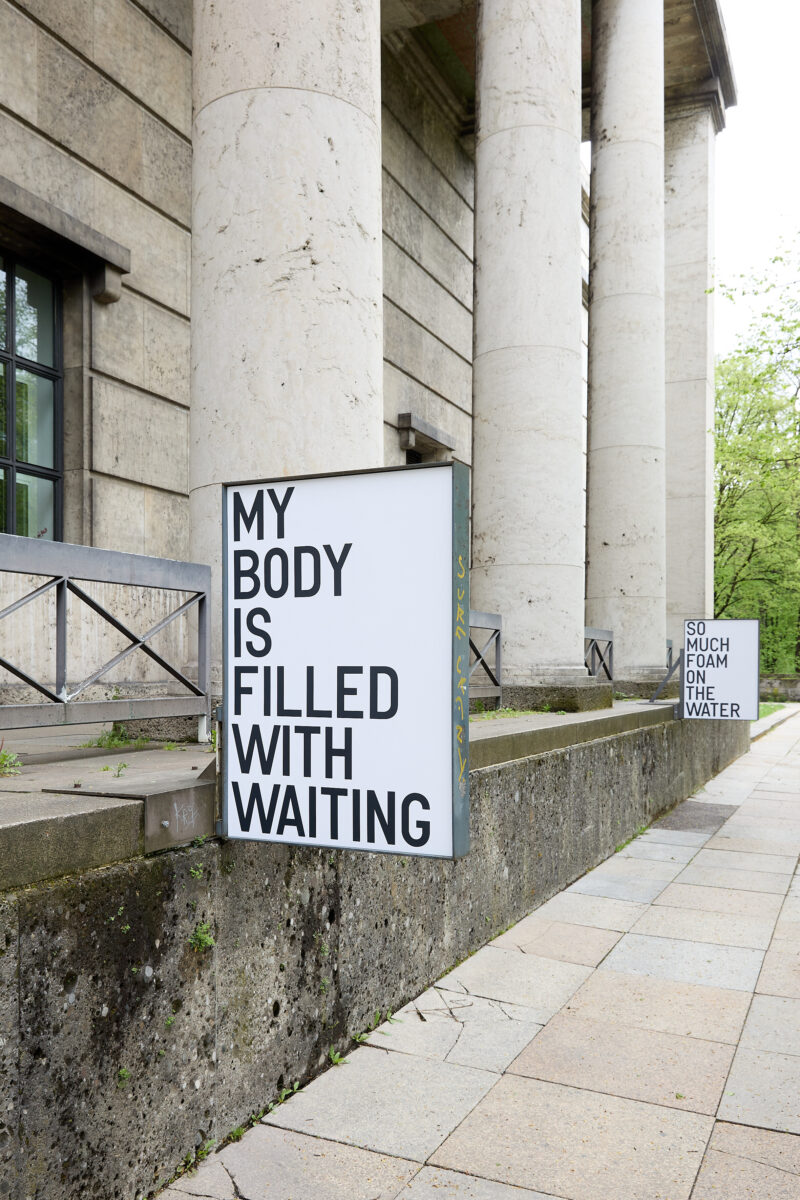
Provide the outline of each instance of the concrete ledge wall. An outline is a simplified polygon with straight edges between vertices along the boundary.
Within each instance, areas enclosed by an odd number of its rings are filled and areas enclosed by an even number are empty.
[[[378,1009],[396,1008],[500,931],[613,852],[615,845],[682,799],[749,747],[746,722],[665,722],[472,772],[472,851],[459,863],[219,842],[98,869],[0,897],[0,1196],[5,1200],[134,1200],[166,1180],[186,1153],[211,1137],[219,1141],[295,1078],[305,1082],[324,1067],[331,1044],[342,1050]],[[189,940],[200,921],[211,924],[216,946],[194,951]]]
[[[800,675],[770,675],[761,677],[760,684],[760,700],[765,701],[773,701],[777,700],[796,701],[800,700]]]

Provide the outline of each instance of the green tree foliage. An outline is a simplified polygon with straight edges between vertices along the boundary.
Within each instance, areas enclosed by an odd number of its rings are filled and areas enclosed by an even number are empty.
[[[800,263],[796,251],[772,260],[767,276],[727,292],[732,300],[757,301],[760,312],[735,351],[717,364],[716,399],[715,614],[720,617],[757,617],[761,619],[762,672],[800,673],[800,371],[800,301],[797,290]]]

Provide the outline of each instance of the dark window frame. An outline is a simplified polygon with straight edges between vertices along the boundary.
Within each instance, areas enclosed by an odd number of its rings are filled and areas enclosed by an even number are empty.
[[[6,276],[6,348],[0,347],[0,360],[6,367],[6,455],[0,454],[0,469],[6,472],[6,487],[7,507],[5,528],[0,523],[0,532],[16,533],[16,477],[18,473],[54,482],[53,540],[63,541],[64,430],[63,363],[63,305],[62,282],[59,276],[47,270],[39,263],[8,251],[0,244],[0,257]],[[16,452],[16,373],[18,369],[31,372],[53,381],[53,468],[47,468],[18,459]],[[16,318],[16,266],[34,271],[52,284],[54,304],[53,368],[26,358],[16,352],[15,324]]]

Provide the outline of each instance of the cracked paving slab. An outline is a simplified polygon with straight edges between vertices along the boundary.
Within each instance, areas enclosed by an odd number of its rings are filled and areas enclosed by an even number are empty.
[[[384,1049],[501,1073],[542,1027],[532,1011],[525,1007],[433,987],[396,1014],[391,1022],[384,1023],[369,1036],[368,1044]]]
[[[542,1024],[549,1020],[569,999],[592,972],[590,967],[491,946],[483,948],[438,982],[442,988],[524,1006],[530,1009],[534,1020]]]
[[[169,1190],[161,1194],[159,1200],[171,1200],[172,1193],[184,1199],[188,1196],[209,1200],[236,1200],[237,1194],[231,1177],[220,1158],[214,1155],[201,1164],[196,1171],[185,1175],[171,1184]]]
[[[485,1070],[362,1046],[348,1055],[346,1063],[328,1070],[264,1119],[264,1124],[274,1125],[423,1163],[496,1082],[498,1075]]]
[[[392,1200],[419,1169],[418,1163],[283,1129],[260,1125],[247,1132],[240,1142],[222,1149],[219,1156],[229,1170],[237,1189],[235,1195],[245,1200]]]

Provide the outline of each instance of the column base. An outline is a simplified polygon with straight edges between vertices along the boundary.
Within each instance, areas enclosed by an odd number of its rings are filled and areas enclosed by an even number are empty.
[[[562,672],[548,680],[544,675],[535,683],[503,683],[503,707],[556,712],[578,712],[609,708],[612,704],[612,685],[609,681],[587,676],[564,679]]]
[[[667,666],[634,668],[624,669],[613,681],[614,697],[650,699],[667,674]],[[679,698],[680,682],[679,674],[677,670],[658,699],[675,699]]]

